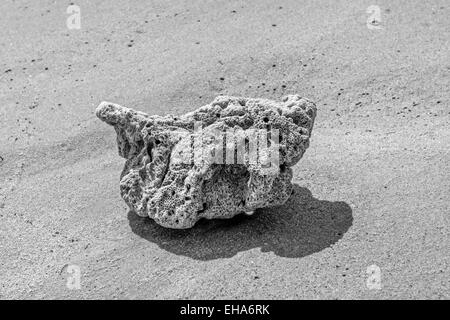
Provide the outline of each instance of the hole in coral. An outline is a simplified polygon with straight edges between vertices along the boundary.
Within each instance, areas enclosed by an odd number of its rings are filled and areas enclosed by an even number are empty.
[[[268,121],[269,123],[269,118],[268,117],[264,117],[263,120],[263,121],[267,123]]]
[[[203,203],[203,208],[202,209],[197,211],[197,213],[201,213],[205,212],[207,208],[207,204],[205,203]]]
[[[162,142],[158,139],[155,139],[155,144],[157,145],[161,143]]]

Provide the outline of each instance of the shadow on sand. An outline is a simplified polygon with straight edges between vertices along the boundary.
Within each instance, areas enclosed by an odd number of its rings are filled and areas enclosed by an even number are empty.
[[[303,257],[322,250],[337,242],[350,227],[353,221],[352,210],[346,202],[333,202],[315,199],[308,189],[294,185],[294,191],[291,197],[283,206],[257,210],[253,216],[239,215],[231,219],[223,220],[210,220],[202,219],[193,228],[186,230],[176,230],[163,228],[150,219],[137,216],[132,212],[128,213],[129,224],[133,232],[143,238],[156,244],[161,248],[170,252],[200,260],[208,260],[231,257],[240,252],[255,248],[261,248],[261,252],[271,252],[282,257],[296,258]]]

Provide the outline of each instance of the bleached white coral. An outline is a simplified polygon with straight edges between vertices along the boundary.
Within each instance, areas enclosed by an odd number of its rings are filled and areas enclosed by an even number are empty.
[[[240,213],[251,213],[258,208],[281,205],[288,199],[291,193],[292,166],[300,160],[308,146],[317,109],[314,103],[297,95],[288,95],[280,103],[269,100],[219,96],[212,103],[179,117],[171,115],[163,116],[152,116],[112,103],[102,102],[96,110],[97,117],[116,128],[119,155],[127,159],[120,180],[121,195],[132,210],[141,216],[149,216],[162,226],[179,229],[192,227],[200,218],[230,218]]]

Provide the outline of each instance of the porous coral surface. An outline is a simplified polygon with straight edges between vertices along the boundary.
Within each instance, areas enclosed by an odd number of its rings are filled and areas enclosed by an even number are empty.
[[[120,193],[132,211],[141,216],[148,216],[164,227],[179,229],[190,228],[201,218],[229,218],[244,212],[250,213],[259,208],[284,204],[291,194],[292,166],[299,161],[308,147],[316,113],[316,105],[311,101],[296,95],[288,95],[279,102],[269,100],[222,96],[217,97],[213,102],[194,111],[178,117],[171,115],[162,116],[150,115],[108,102],[101,102],[95,113],[103,121],[113,126],[117,134],[119,155],[127,159],[120,178]]]

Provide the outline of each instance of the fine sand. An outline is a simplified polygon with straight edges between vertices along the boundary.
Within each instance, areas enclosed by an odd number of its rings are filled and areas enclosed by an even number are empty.
[[[66,28],[68,1],[7,1],[0,1],[0,269],[0,299],[40,298],[199,299],[275,299],[322,298],[327,299],[450,298],[450,152],[450,3],[445,0],[360,1],[312,0],[272,1],[163,0],[153,1],[76,1],[81,10],[81,30]],[[203,221],[191,230],[168,230],[129,212],[117,189],[124,160],[117,155],[114,130],[94,117],[94,109],[104,99],[151,114],[181,114],[202,106],[222,94],[279,100],[284,94],[299,94],[317,102],[318,112],[309,150],[294,168],[295,193],[285,205],[224,221]],[[369,29],[367,7],[378,5],[381,22]],[[80,267],[80,289],[67,285],[71,270]]]

